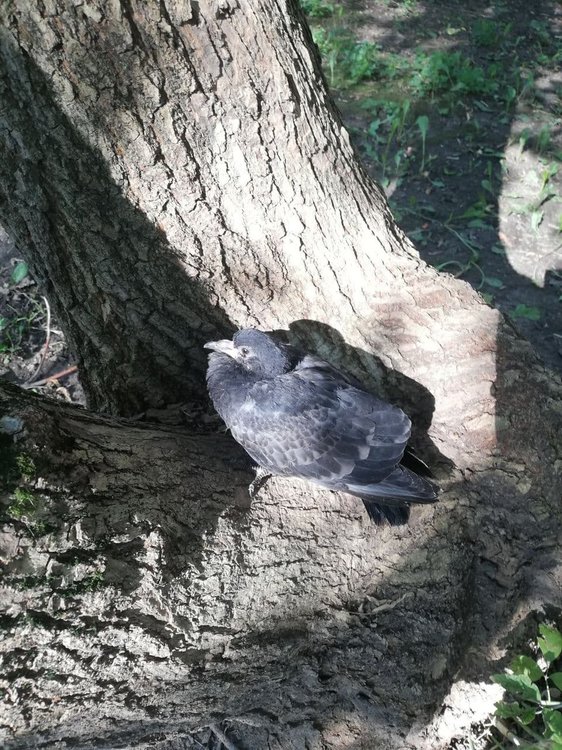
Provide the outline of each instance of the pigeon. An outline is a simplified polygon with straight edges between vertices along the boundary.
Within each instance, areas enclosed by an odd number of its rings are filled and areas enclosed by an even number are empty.
[[[413,470],[431,476],[428,467],[407,446],[411,431],[411,421],[402,410],[366,392],[358,381],[315,355],[304,353],[260,330],[244,329],[234,334],[233,339],[208,342],[204,347],[211,350],[207,373],[208,390],[215,408],[234,438],[257,464],[256,480],[250,486],[250,495],[266,476],[276,475],[302,478],[328,489],[348,493],[362,499],[371,520],[377,524],[399,525],[407,522],[411,503],[430,503],[437,500],[437,492],[433,484]]]

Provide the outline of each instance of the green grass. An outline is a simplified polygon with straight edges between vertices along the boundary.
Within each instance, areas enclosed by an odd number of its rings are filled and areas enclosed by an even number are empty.
[[[308,18],[313,19],[319,19],[328,18],[339,15],[343,15],[344,9],[339,3],[327,2],[323,0],[301,0],[301,6]]]
[[[497,65],[490,65],[486,70],[475,64],[461,52],[452,52],[439,50],[429,54],[424,52],[418,53],[412,67],[413,74],[409,83],[411,88],[418,97],[435,96],[439,94],[444,95],[452,99],[467,95],[480,96],[494,95],[499,89]]]
[[[11,497],[10,505],[7,507],[7,512],[10,517],[17,520],[27,517],[35,512],[36,506],[33,494],[25,488],[21,487],[16,487]]]
[[[472,39],[475,44],[481,47],[489,48],[496,47],[498,43],[498,38],[500,34],[504,34],[509,31],[511,24],[506,25],[502,28],[495,20],[489,19],[477,19],[474,24],[471,30]]]
[[[343,87],[354,86],[365,79],[373,77],[381,65],[378,47],[372,43],[364,41],[357,41],[353,35],[346,29],[341,27],[331,28],[318,27],[313,30],[313,38],[319,50],[332,87]]]
[[[363,98],[379,101],[380,107],[374,115],[369,132],[375,142],[367,145],[368,156],[381,164],[384,174],[394,161],[396,177],[408,164],[400,152],[404,134],[421,139],[421,159],[425,162],[426,130],[419,128],[419,116],[432,118],[431,109],[440,115],[448,115],[451,110],[471,106],[492,109],[499,105],[506,112],[513,109],[520,97],[533,96],[534,86],[532,68],[542,60],[554,65],[562,59],[562,54],[548,27],[537,21],[530,24],[528,44],[534,45],[536,61],[520,60],[518,49],[522,40],[513,34],[511,23],[490,19],[476,19],[466,33],[474,46],[465,50],[414,50],[412,54],[401,55],[383,50],[375,43],[360,39],[352,28],[354,20],[353,12],[340,4],[318,0],[301,0],[301,4],[308,16],[330,86],[337,90],[352,90],[360,85],[365,95],[367,83],[373,82],[372,90],[380,94]],[[547,126],[535,138],[539,152],[546,153],[550,147],[552,138]],[[487,64],[478,63],[474,57],[478,50],[489,51]],[[404,105],[408,102],[408,117],[404,119]],[[465,29],[453,29],[450,34],[460,34]]]
[[[12,355],[21,349],[23,342],[28,336],[35,321],[42,316],[42,311],[38,305],[33,305],[27,310],[23,312],[11,308],[14,315],[0,316],[0,354]]]
[[[422,174],[431,158],[427,136],[430,128],[430,110],[437,110],[436,116],[448,115],[455,107],[466,106],[467,98],[493,99],[501,101],[503,109],[512,108],[522,87],[518,71],[513,68],[506,70],[496,62],[482,67],[461,51],[438,50],[431,52],[420,50],[409,56],[384,51],[375,43],[359,39],[349,26],[353,17],[339,6],[336,18],[332,4],[316,2],[303,3],[308,10],[314,39],[320,53],[330,86],[338,91],[362,88],[360,93],[365,93],[370,83],[379,96],[363,96],[362,108],[371,110],[372,119],[366,134],[362,134],[362,147],[366,156],[379,165],[383,185],[407,172],[412,162],[407,146],[413,142],[421,145],[416,151],[421,159],[418,170]],[[498,39],[498,24],[481,21],[475,24],[473,34],[480,45],[490,45]],[[502,27],[502,38],[508,38],[508,24]],[[542,137],[546,145],[546,132]]]
[[[36,470],[35,462],[31,456],[22,453],[22,454],[17,455],[16,459],[15,459],[17,467],[22,477],[29,480],[35,476]]]
[[[21,523],[23,527],[31,537],[36,538],[43,536],[55,530],[53,524],[48,523],[41,517],[43,509],[43,504],[35,495],[31,490],[24,486],[18,486],[13,491],[10,496],[9,504],[5,512],[8,518]]]
[[[33,297],[23,294],[23,302],[17,308],[6,302],[3,306],[3,314],[0,314],[0,355],[12,356],[21,349],[23,343],[29,335],[34,324],[43,314],[43,310],[39,304]],[[8,281],[10,293],[28,276],[29,270],[26,262],[20,261],[12,268]]]
[[[27,453],[22,452],[9,435],[0,435],[0,480],[6,492],[8,502],[2,509],[3,520],[18,524],[21,528],[33,538],[37,538],[53,532],[56,528],[53,523],[45,521],[45,494],[37,492],[36,487],[37,468],[35,459]]]

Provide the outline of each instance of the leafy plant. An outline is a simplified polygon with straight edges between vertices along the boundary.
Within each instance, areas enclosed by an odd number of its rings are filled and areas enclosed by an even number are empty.
[[[481,185],[495,200],[495,194],[493,186],[493,166],[491,161],[487,161],[487,177],[481,181]]]
[[[472,36],[474,41],[478,46],[487,47],[495,47],[498,43],[499,29],[496,21],[489,19],[477,19],[472,29]]]
[[[313,38],[328,69],[331,86],[342,85],[355,85],[364,79],[372,76],[379,66],[377,45],[366,41],[357,41],[349,31],[343,28],[327,29],[321,27],[313,29]]]
[[[510,317],[514,319],[525,318],[532,321],[536,321],[540,320],[541,316],[541,310],[536,307],[528,306],[520,302],[514,309],[509,312]]]
[[[35,511],[35,501],[31,492],[23,487],[17,487],[11,497],[11,501],[7,511],[8,515],[15,519],[19,519]]]
[[[541,194],[544,192],[552,178],[555,177],[558,171],[558,165],[553,163],[546,165],[540,176],[541,180],[541,186],[540,190]]]
[[[551,127],[547,124],[545,124],[538,133],[537,138],[537,151],[541,154],[548,150],[551,143],[552,133]]]
[[[10,278],[10,283],[15,286],[20,283],[23,279],[27,277],[29,270],[27,264],[23,261],[19,261],[14,267],[11,273]]]
[[[520,655],[513,659],[508,670],[503,674],[492,675],[492,680],[503,687],[506,692],[506,698],[496,704],[496,716],[495,729],[500,736],[493,746],[494,750],[516,746],[524,750],[562,750],[562,672],[556,670],[556,665],[562,653],[562,635],[558,629],[542,624],[539,627],[540,636],[537,640],[537,660],[527,655]]]
[[[25,338],[29,333],[33,324],[42,314],[41,308],[37,302],[31,298],[28,298],[26,305],[18,311],[9,305],[8,306],[15,314],[10,317],[0,315],[0,354],[12,354],[20,348]]]
[[[337,3],[324,2],[326,0],[301,0],[301,7],[309,18],[330,18],[330,16],[339,15],[343,15],[343,7]]]
[[[379,164],[382,172],[381,181],[384,185],[388,182],[387,175],[388,165],[393,163],[395,168],[395,174],[400,174],[402,169],[407,169],[404,149],[400,148],[407,126],[411,104],[410,100],[396,101],[368,99],[362,105],[376,116],[371,122],[367,131],[367,135],[362,144],[365,152],[368,157]],[[394,157],[390,159],[390,151],[395,150]]]
[[[429,119],[426,115],[422,115],[417,118],[416,123],[420,132],[422,139],[422,160],[420,168],[420,173],[423,173],[425,165],[426,147],[426,138],[429,126]]]
[[[429,54],[425,53],[418,53],[415,62],[415,72],[411,80],[411,86],[419,95],[433,95],[445,92],[459,94],[484,95],[493,93],[498,89],[497,76],[497,68],[490,66],[486,71],[459,52],[440,51]]]

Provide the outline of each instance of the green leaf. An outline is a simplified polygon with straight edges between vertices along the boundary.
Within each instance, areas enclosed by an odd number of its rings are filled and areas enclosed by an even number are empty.
[[[500,289],[504,289],[504,284],[501,279],[494,277],[488,277],[488,276],[484,278],[484,283],[494,288]]]
[[[492,227],[488,224],[484,222],[481,218],[476,218],[469,221],[468,226],[472,228],[479,228],[494,231]]]
[[[526,305],[521,303],[516,306],[513,310],[509,312],[510,316],[515,319],[520,318],[526,318],[530,320],[536,321],[540,320],[541,316],[541,310],[538,308]]]
[[[524,706],[520,715],[519,716],[519,720],[522,724],[527,725],[531,724],[535,720],[536,712],[533,708],[528,706]]]
[[[531,227],[533,231],[537,231],[544,218],[544,212],[541,210],[534,210],[531,214]]]
[[[524,655],[519,655],[510,663],[510,669],[517,675],[525,674],[530,678],[532,682],[535,682],[543,676],[543,672],[536,662],[531,657]]]
[[[509,693],[521,699],[534,702],[539,703],[541,698],[540,692],[538,688],[526,674],[500,674],[492,676],[492,680],[503,687]]]
[[[428,131],[429,125],[429,119],[426,115],[422,115],[417,118],[416,123],[421,134],[424,139]]]
[[[16,285],[20,283],[28,274],[28,265],[23,261],[19,261],[14,267],[11,274],[10,279],[10,284]]]
[[[551,732],[562,737],[562,713],[558,710],[549,709],[545,708],[543,711],[543,719],[546,725]]]
[[[9,322],[8,318],[4,317],[5,316],[0,316],[0,331],[7,327],[7,326]]]
[[[559,657],[562,652],[562,634],[557,629],[541,624],[539,627],[539,631],[542,637],[538,639],[538,645],[546,661],[550,663]]]
[[[515,718],[520,716],[524,710],[523,706],[516,702],[511,702],[499,701],[496,705],[496,715],[500,718],[506,719]]]
[[[534,721],[536,714],[535,709],[526,705],[522,705],[516,702],[507,702],[501,701],[496,704],[496,714],[499,718],[510,719],[515,719],[522,724],[527,725]]]
[[[562,691],[562,672],[556,672],[548,675],[549,680],[560,690]]]

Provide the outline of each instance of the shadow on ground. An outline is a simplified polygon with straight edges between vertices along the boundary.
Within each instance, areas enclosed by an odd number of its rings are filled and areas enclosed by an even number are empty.
[[[390,78],[363,82],[356,88],[339,89],[334,94],[348,128],[369,172],[386,185],[394,215],[428,263],[468,280],[490,303],[509,315],[550,367],[562,370],[562,247],[560,239],[561,152],[560,101],[561,84],[559,42],[562,24],[559,5],[549,0],[537,2],[479,2],[470,6],[457,0],[435,2],[419,0],[407,6],[399,4],[376,6],[368,2],[342,2],[345,12],[326,23],[335,27],[349,25],[358,38],[377,43],[385,54],[399,56],[390,66]],[[418,49],[438,55],[425,70],[424,91],[413,91],[409,83],[412,73],[400,73],[400,64],[412,71]],[[409,106],[406,126],[398,125],[399,116],[385,126],[386,106]],[[422,139],[415,120],[421,115],[429,117],[424,160],[422,165]],[[451,59],[457,53],[474,63],[459,73]],[[476,67],[484,71],[482,80],[471,73]],[[449,91],[443,83],[447,75],[451,77]]]

